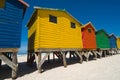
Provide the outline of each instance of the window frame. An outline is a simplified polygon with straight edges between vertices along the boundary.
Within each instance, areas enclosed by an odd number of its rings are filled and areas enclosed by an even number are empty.
[[[92,33],[92,32],[91,28],[88,28],[88,32],[91,33]]]
[[[57,24],[57,16],[49,15],[49,22],[51,22]]]
[[[70,22],[71,26],[71,28],[75,28],[74,29],[76,28],[76,24],[74,22]]]

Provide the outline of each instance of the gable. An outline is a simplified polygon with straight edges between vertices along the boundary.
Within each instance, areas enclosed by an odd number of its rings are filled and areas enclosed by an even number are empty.
[[[96,32],[96,36],[97,34],[100,35],[104,34],[105,36],[109,37],[109,36],[103,29]]]
[[[50,8],[46,8],[36,7],[35,5],[34,9],[36,9],[33,11],[39,10],[37,11],[41,12],[39,11],[46,11],[44,12],[51,13],[56,14],[56,12],[59,16],[63,17],[67,17],[72,18],[70,19],[74,22],[73,23],[75,22],[81,26],[82,25],[79,21],[66,11],[63,9],[64,10]],[[29,23],[31,19],[31,17],[28,22],[28,25]],[[33,13],[31,16],[35,15],[34,14],[34,11]],[[55,16],[57,15],[52,15]],[[38,15],[40,15],[39,13]],[[50,15],[52,14],[48,14]],[[47,11],[48,11],[49,12],[47,12]],[[43,14],[43,13],[42,12],[42,14]],[[62,15],[63,14],[65,15]]]

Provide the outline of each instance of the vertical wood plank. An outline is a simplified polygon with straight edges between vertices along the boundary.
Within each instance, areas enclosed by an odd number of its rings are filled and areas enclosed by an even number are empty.
[[[80,59],[80,60],[81,65],[83,61],[82,54],[83,53],[80,53],[77,51],[75,51],[77,55],[78,55]]]
[[[17,59],[17,53],[15,51],[12,55],[12,62],[17,66],[15,68],[17,69],[12,69],[12,77],[13,79],[17,78],[17,72],[18,68]]]
[[[40,53],[36,52],[35,51],[35,56],[36,64],[38,71],[38,73],[42,72],[41,68],[39,68],[40,63],[41,59],[41,53],[39,52]]]
[[[53,61],[55,61],[55,55],[53,51]]]
[[[50,63],[50,55],[48,55],[48,63]]]
[[[1,70],[2,61],[1,59],[0,62],[0,68]]]
[[[89,59],[89,51],[87,51],[86,54],[86,60],[88,63]]]
[[[69,57],[71,60],[71,50],[69,53]]]
[[[96,61],[97,59],[97,51],[92,51],[95,57],[94,58]]]
[[[28,50],[27,57],[27,62],[29,65],[29,58],[30,60],[29,56],[30,52]]]
[[[37,64],[38,68],[38,73],[41,73],[42,72],[42,68],[40,67],[39,67],[41,59],[41,53],[39,51],[38,56],[38,66]]]
[[[64,67],[67,67],[66,59],[65,52],[61,52],[63,56],[63,61]]]
[[[106,50],[104,50],[104,55],[106,58]]]

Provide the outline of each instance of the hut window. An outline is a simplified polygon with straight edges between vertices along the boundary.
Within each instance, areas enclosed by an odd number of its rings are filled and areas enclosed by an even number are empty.
[[[5,4],[5,0],[0,0],[0,8],[4,8]]]
[[[57,17],[52,15],[49,15],[49,22],[57,23]]]
[[[91,33],[91,29],[89,27],[88,32]]]
[[[71,28],[76,28],[76,27],[75,23],[71,22]]]

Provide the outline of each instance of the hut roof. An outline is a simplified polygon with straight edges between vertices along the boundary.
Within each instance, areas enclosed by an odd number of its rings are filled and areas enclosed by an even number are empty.
[[[88,26],[86,25],[89,25],[89,23],[96,32],[96,29],[91,22],[89,22],[87,23],[80,28],[84,28]]]
[[[113,36],[116,40],[117,38],[113,33],[108,35],[110,36],[108,37],[112,37]]]
[[[71,17],[81,25],[83,24],[80,22],[75,18],[68,12],[64,9],[60,9],[50,8],[46,8],[42,7],[34,6],[34,10],[27,24],[28,25],[32,17],[32,16],[35,12],[35,11],[39,9],[46,10],[59,11],[65,12],[67,14]]]
[[[96,31],[96,34],[100,32],[104,32],[109,38],[109,36],[105,30],[103,29]]]
[[[20,2],[26,7],[29,7],[29,4],[22,0],[17,0]]]

